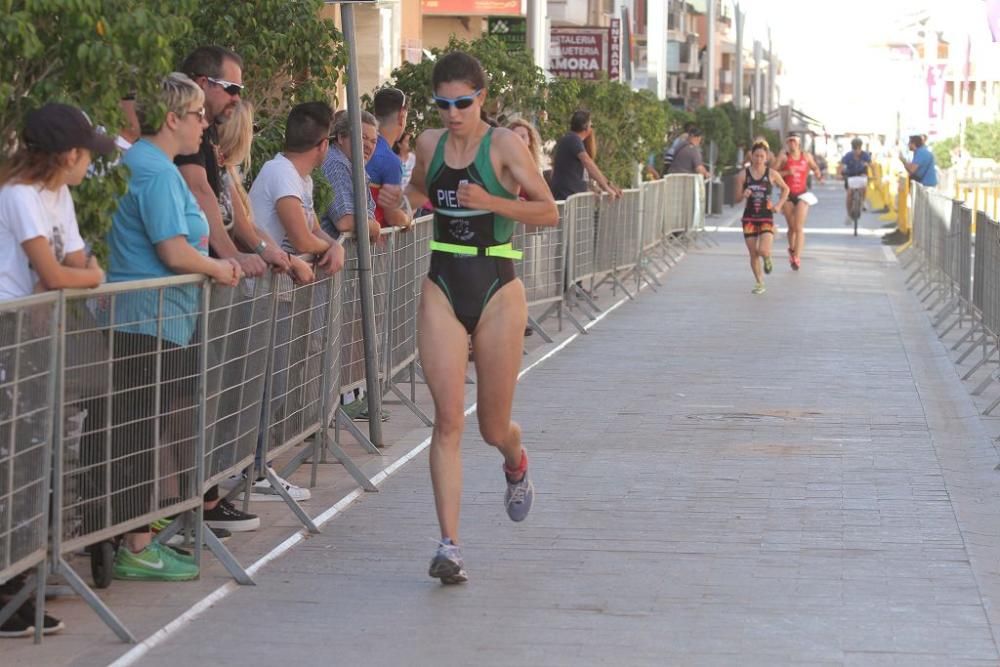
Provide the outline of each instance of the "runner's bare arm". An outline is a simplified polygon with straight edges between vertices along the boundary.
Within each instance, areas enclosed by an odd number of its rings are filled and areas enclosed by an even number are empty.
[[[769,173],[772,185],[780,188],[781,192],[778,201],[775,206],[775,209],[780,211],[786,202],[790,193],[790,189],[779,172],[775,170],[770,170]]]
[[[429,165],[438,141],[444,130],[424,130],[417,139],[415,147],[416,158],[409,182],[404,193],[414,210],[424,205],[428,200],[426,178]]]
[[[748,198],[750,192],[745,188],[746,173],[744,169],[737,174],[735,184],[735,189],[739,194],[739,199],[736,201],[741,201]]]
[[[823,183],[824,177],[822,172],[819,168],[812,155],[807,153],[806,156],[808,164],[810,168],[816,176],[819,181]]]

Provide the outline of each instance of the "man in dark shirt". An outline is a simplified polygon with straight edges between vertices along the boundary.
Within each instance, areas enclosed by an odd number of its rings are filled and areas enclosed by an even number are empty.
[[[232,222],[232,204],[229,193],[223,190],[217,154],[217,135],[216,126],[229,118],[239,101],[242,90],[242,59],[233,52],[218,46],[206,46],[195,49],[182,63],[182,71],[203,89],[205,96],[205,116],[209,126],[203,134],[200,149],[196,154],[175,157],[175,162],[207,218],[210,230],[210,249],[215,257],[237,259],[246,276],[261,276],[266,270],[268,264],[256,253],[240,253],[227,232],[227,222]]]
[[[608,181],[586,150],[584,142],[592,133],[591,116],[589,111],[578,110],[571,116],[570,131],[557,142],[553,152],[553,167],[549,184],[555,200],[565,200],[569,195],[589,191],[584,172],[596,181],[602,190],[614,197],[621,196],[621,191]]]
[[[704,165],[701,151],[702,133],[698,127],[691,127],[688,132],[687,142],[677,151],[669,170],[669,174],[699,174],[706,178],[711,178],[711,173]]]
[[[217,136],[215,126],[229,118],[240,99],[242,88],[242,60],[236,53],[215,45],[196,48],[182,63],[182,71],[204,90],[205,95],[204,108],[209,127],[204,131],[199,151],[195,154],[175,157],[175,163],[206,217],[209,225],[209,244],[211,253],[218,258],[234,258],[241,266],[246,276],[261,276],[267,269],[267,264],[258,254],[262,249],[254,253],[240,253],[227,232],[223,209],[228,207],[228,219],[232,221],[232,203],[228,193],[223,190],[217,154]],[[227,500],[220,498],[217,485],[204,494],[204,520],[208,526],[218,533],[254,530],[261,524],[258,516],[240,511]]]

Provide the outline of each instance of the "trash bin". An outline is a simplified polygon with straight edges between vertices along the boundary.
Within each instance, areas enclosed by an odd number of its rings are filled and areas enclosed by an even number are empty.
[[[710,187],[707,188],[708,192],[707,201],[708,199],[708,209],[707,213],[710,215],[718,215],[722,213],[723,209],[723,201],[724,189],[722,179],[717,177],[711,182]]]

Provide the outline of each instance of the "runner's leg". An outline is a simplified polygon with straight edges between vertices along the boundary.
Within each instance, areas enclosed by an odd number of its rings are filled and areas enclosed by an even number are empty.
[[[781,211],[786,221],[787,231],[788,251],[790,255],[794,257],[795,253],[795,245],[798,231],[797,231],[795,215],[795,204],[787,201],[783,206]]]
[[[516,470],[520,466],[522,453],[520,427],[511,420],[513,397],[522,358],[523,334],[527,319],[524,285],[515,279],[499,290],[487,304],[472,339],[476,367],[479,428],[483,439],[501,452],[508,468]]]
[[[447,537],[457,544],[462,490],[462,469],[460,444],[464,423],[465,374],[467,366],[467,332],[455,317],[449,301],[437,286],[425,278],[418,313],[418,348],[422,367],[434,402],[435,414],[429,458],[433,490],[442,539]]]
[[[762,230],[757,239],[757,253],[763,258],[770,257],[772,251],[773,239],[773,233],[769,232],[763,232]]]
[[[804,228],[810,205],[800,200],[795,206],[794,216],[796,220],[796,226],[797,230],[794,249],[795,256],[800,259],[804,246]]]
[[[745,237],[745,241],[749,254],[750,264],[756,284],[763,282],[763,277],[761,273],[759,253],[758,252],[758,243],[759,235]]]

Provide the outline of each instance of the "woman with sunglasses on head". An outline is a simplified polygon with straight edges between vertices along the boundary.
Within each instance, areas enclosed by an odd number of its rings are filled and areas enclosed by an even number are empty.
[[[811,155],[801,151],[799,135],[793,134],[788,137],[785,148],[775,160],[774,169],[780,173],[790,189],[788,199],[781,210],[787,222],[788,250],[790,266],[794,270],[799,270],[801,263],[801,255],[804,245],[804,227],[810,204],[809,199],[815,204],[815,197],[807,194],[809,172],[813,172],[818,180],[822,183],[822,173]]]
[[[441,539],[428,574],[444,583],[464,583],[467,579],[459,547],[459,520],[462,486],[460,441],[464,425],[465,374],[468,360],[467,337],[471,335],[478,382],[477,392],[480,433],[486,442],[500,450],[506,482],[505,507],[513,521],[523,521],[531,507],[534,491],[527,472],[528,459],[522,446],[520,427],[511,420],[513,396],[519,370],[527,311],[524,287],[515,274],[514,261],[520,254],[510,244],[515,222],[552,227],[558,223],[557,207],[524,142],[511,130],[491,127],[479,117],[487,96],[487,77],[477,59],[463,52],[452,52],[439,59],[433,70],[434,99],[445,128],[423,131],[416,143],[417,160],[406,194],[415,209],[429,199],[435,214],[430,272],[424,281],[418,317],[418,349],[435,407],[435,421],[430,450],[430,466]]]

